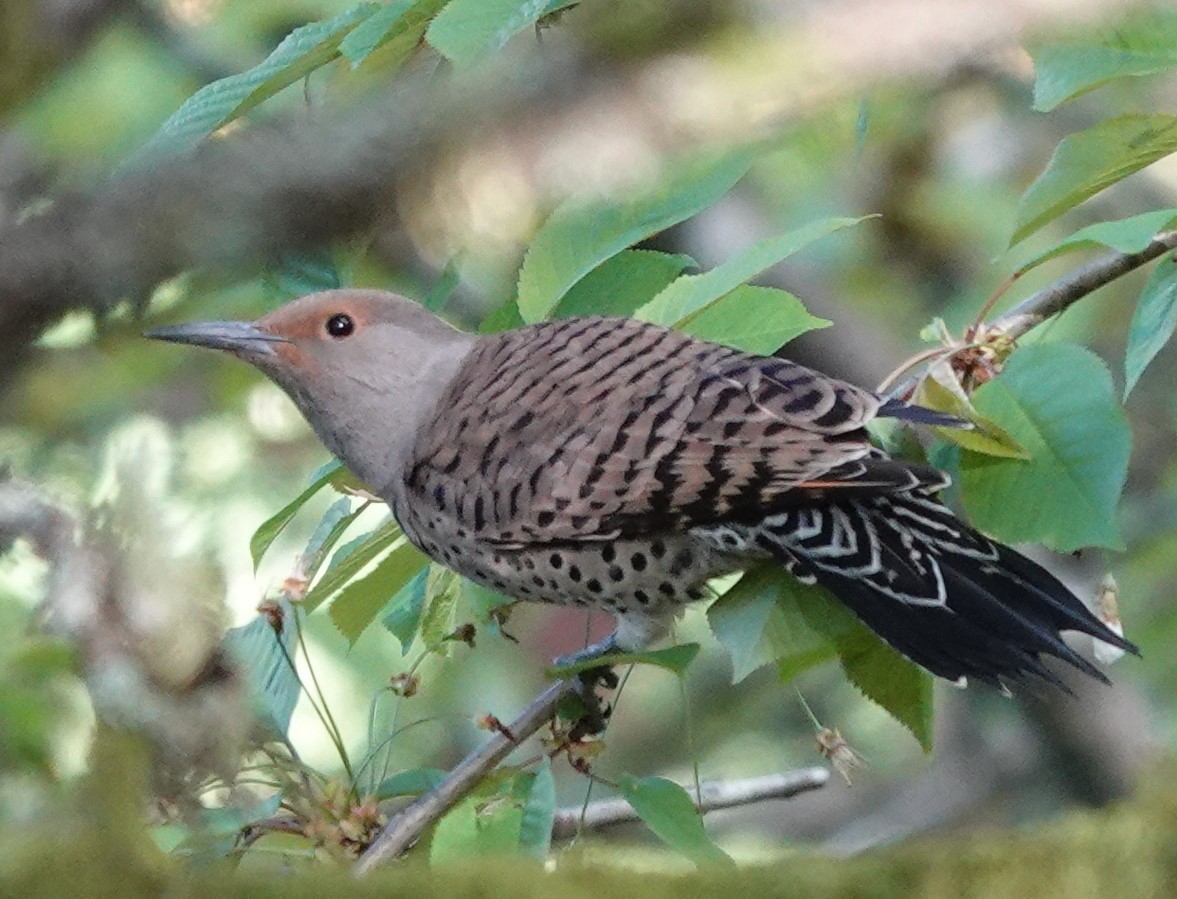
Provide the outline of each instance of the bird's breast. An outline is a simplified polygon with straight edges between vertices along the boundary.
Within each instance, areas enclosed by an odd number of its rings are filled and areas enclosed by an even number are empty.
[[[615,612],[642,611],[653,615],[706,597],[706,580],[742,568],[747,560],[689,532],[676,532],[650,537],[504,544],[483,539],[463,525],[435,511],[431,513],[408,504],[398,511],[398,518],[408,538],[432,559],[492,590],[518,600],[585,607]]]

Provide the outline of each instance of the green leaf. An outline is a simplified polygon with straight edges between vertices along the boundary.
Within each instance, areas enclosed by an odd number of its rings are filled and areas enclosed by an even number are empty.
[[[430,566],[427,577],[426,592],[427,605],[421,617],[420,626],[420,634],[425,647],[430,651],[438,651],[446,655],[453,643],[446,639],[454,630],[457,605],[460,597],[461,588],[459,575],[450,570],[435,564]]]
[[[1118,23],[1115,29],[1093,35],[1083,40],[1044,46],[1033,53],[1035,65],[1034,108],[1039,111],[1049,111],[1064,102],[1119,78],[1150,75],[1177,66],[1177,12],[1157,8],[1149,15]]]
[[[556,809],[556,790],[549,757],[544,756],[541,760],[527,794],[523,809],[519,833],[519,847],[525,854],[530,855],[542,861],[546,858],[550,848]]]
[[[322,489],[329,485],[338,486],[354,483],[354,477],[335,459],[320,468],[312,477],[312,484],[290,503],[261,525],[253,535],[249,543],[255,572],[262,557],[275,540],[305,504]]]
[[[1028,260],[1017,267],[1015,276],[1019,277],[1046,261],[1071,251],[1102,245],[1123,253],[1136,253],[1145,249],[1156,234],[1177,224],[1177,209],[1164,209],[1144,213],[1121,220],[1097,223],[1081,229],[1048,250],[1034,255]]]
[[[244,806],[227,806],[200,809],[197,826],[172,849],[184,855],[189,862],[207,866],[228,856],[238,844],[238,837],[241,830],[252,823],[274,816],[280,807],[282,798],[280,791]]]
[[[854,639],[842,641],[838,648],[843,670],[849,680],[868,698],[887,711],[913,734],[925,752],[931,752],[933,737],[933,676],[908,660],[888,644],[861,626]]]
[[[128,163],[134,165],[165,155],[188,151],[213,132],[337,57],[342,38],[378,7],[372,3],[363,3],[328,20],[308,24],[292,31],[264,61],[254,68],[207,85],[185,101]]]
[[[478,857],[500,857],[517,852],[523,810],[508,797],[500,794],[488,800],[475,797],[468,798],[458,804],[437,823],[430,847],[430,864],[435,865],[456,862],[465,862]]]
[[[801,584],[774,564],[765,564],[747,571],[739,582],[710,607],[707,614],[714,633],[732,656],[734,679],[740,679],[767,661],[775,661],[780,680],[785,683],[807,669],[837,657],[847,678],[865,695],[907,728],[927,752],[932,745],[932,676],[903,657],[873,633],[827,591]]]
[[[294,609],[286,599],[278,599],[282,616],[281,635],[277,633],[265,615],[259,615],[246,625],[230,629],[223,638],[222,646],[226,652],[240,667],[261,724],[271,738],[285,739],[301,689],[297,675],[291,665],[297,650],[297,628]]]
[[[724,344],[752,353],[768,355],[795,338],[809,331],[830,326],[832,322],[811,315],[796,297],[780,289],[742,284],[687,318],[680,326],[685,333],[707,340]]]
[[[426,595],[426,588],[429,571],[429,567],[424,567],[404,585],[388,605],[382,623],[399,641],[403,653],[407,653],[418,632]]]
[[[351,498],[342,497],[330,506],[313,533],[302,555],[301,570],[308,580],[313,580],[327,557],[346,531],[367,508],[369,503],[363,503],[355,509],[351,511]]]
[[[775,662],[782,682],[806,669],[836,657],[837,651],[833,642],[810,627],[804,619],[795,597],[806,588],[776,565],[769,563],[750,569],[741,576],[740,580],[707,609],[707,618],[714,634],[728,652],[733,666],[733,682],[738,682],[764,664]]]
[[[502,625],[502,621],[497,613],[518,603],[516,599],[497,592],[467,579],[463,578],[460,585],[460,592],[466,606],[478,624],[480,632],[493,634],[497,637],[505,637]]]
[[[975,526],[1006,542],[1038,541],[1066,553],[1088,545],[1122,547],[1116,519],[1116,506],[1126,478],[1131,439],[1128,423],[1115,396],[1110,374],[1100,358],[1080,347],[1066,344],[1044,344],[1021,348],[1012,355],[1002,374],[977,390],[973,397],[976,409],[1008,431],[1029,454],[1029,460],[1004,459],[963,451],[961,457],[963,503]]]
[[[685,255],[673,255],[655,251],[630,249],[622,251],[611,257],[587,274],[568,291],[551,314],[552,318],[580,316],[629,316],[637,308],[650,300],[686,269],[696,267],[694,260]]]
[[[1012,246],[1078,204],[1131,174],[1172,153],[1177,147],[1177,116],[1158,114],[1130,114],[1114,118],[1064,138],[1056,148],[1045,170],[1024,193],[1018,208],[1014,232],[1010,240]]]
[[[398,592],[428,563],[428,559],[405,539],[378,563],[375,568],[365,576],[351,582],[336,596],[328,611],[330,620],[352,645]]]
[[[618,665],[647,664],[662,668],[681,675],[699,652],[701,646],[696,643],[685,643],[654,651],[623,653],[612,653],[580,661],[564,666],[552,666],[547,669],[547,675],[552,678],[566,678],[574,674],[600,667],[613,667]]]
[[[483,334],[495,333],[523,326],[525,323],[520,314],[516,301],[512,299],[504,303],[484,318],[479,326],[478,333]]]
[[[308,613],[333,596],[373,561],[403,536],[394,519],[390,518],[374,530],[351,541],[338,549],[326,571],[308,592],[302,603],[303,609]]]
[[[410,795],[419,795],[435,789],[446,777],[446,771],[434,768],[421,768],[401,771],[386,778],[377,786],[374,794],[375,798],[382,801],[387,799]]]
[[[451,0],[428,27],[427,36],[428,42],[459,68],[469,68],[501,49],[511,37],[533,24],[548,12],[549,0]]]
[[[791,231],[759,241],[708,272],[697,275],[684,275],[678,278],[652,300],[634,313],[639,319],[669,326],[685,326],[690,318],[761,272],[823,237],[852,226],[873,215],[854,218],[833,218],[820,220]]]
[[[436,312],[441,310],[460,282],[461,275],[456,259],[450,259],[443,270],[437,281],[422,304],[428,309]]]
[[[392,45],[391,49],[395,51],[394,69],[404,62],[417,46],[424,35],[429,22],[448,0],[392,0],[348,33],[339,44],[339,51],[348,59],[353,70],[357,68],[376,50]]]
[[[661,777],[636,778],[625,773],[620,779],[619,784],[622,794],[639,816],[659,838],[697,864],[714,864],[735,868],[732,859],[717,846],[706,833],[701,816],[687,792],[678,784]]]
[[[713,634],[729,654],[733,670],[733,683],[738,683],[774,657],[766,649],[764,635],[770,616],[776,608],[776,593],[773,566],[762,566],[743,574],[738,582],[719,597],[707,608],[706,615]]]
[[[828,591],[819,588],[797,589],[793,599],[804,620],[814,631],[830,640],[836,648],[845,675],[866,697],[877,704],[910,731],[926,752],[931,751],[933,735],[933,680],[930,674],[904,657],[863,624]]]
[[[518,283],[518,308],[525,322],[544,320],[576,283],[611,257],[630,246],[691,217],[716,201],[741,179],[751,164],[751,152],[742,151],[695,159],[632,200],[589,203],[567,203],[557,208],[538,231],[523,261]]]
[[[329,248],[286,254],[275,266],[267,270],[265,280],[270,289],[284,300],[322,291],[338,289],[343,285],[332,254]]]
[[[1171,257],[1165,257],[1154,269],[1139,299],[1128,334],[1128,344],[1125,361],[1125,381],[1124,396],[1125,400],[1150,362],[1169,341],[1177,324],[1177,262]]]
[[[977,452],[1002,457],[1024,459],[1029,456],[1011,435],[979,413],[957,379],[949,363],[941,361],[930,366],[925,376],[920,382],[912,398],[915,404],[939,411],[948,413],[972,423],[974,428],[933,427],[932,431],[943,440]]]

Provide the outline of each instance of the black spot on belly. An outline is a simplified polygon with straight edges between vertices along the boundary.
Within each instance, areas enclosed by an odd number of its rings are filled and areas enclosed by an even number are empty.
[[[624,578],[624,571],[619,565],[611,565],[608,570],[608,575],[609,579],[615,582],[621,582]]]
[[[545,582],[543,578],[537,575],[532,577],[532,581],[535,585],[537,587],[541,589],[545,588]]]
[[[692,562],[692,553],[687,549],[683,549],[676,553],[672,561],[668,572],[673,576],[677,577],[684,573],[690,566]]]
[[[666,545],[661,541],[654,541],[650,546],[650,554],[656,559],[660,559],[666,554]]]
[[[662,582],[659,586],[659,591],[664,595],[668,597],[674,597],[676,591],[673,585],[669,582]]]
[[[649,604],[649,596],[645,591],[641,590],[636,590],[633,595],[638,602],[642,604]]]
[[[606,545],[602,550],[602,558],[604,562],[609,563],[613,562],[615,558],[615,548],[611,545]]]
[[[558,553],[553,553],[549,559],[549,564],[553,569],[558,570],[562,568],[563,564],[563,557]]]
[[[572,565],[569,569],[568,574],[569,578],[575,583],[579,583],[583,577],[578,566]]]
[[[593,593],[602,593],[602,586],[599,580],[592,578],[587,581],[585,585],[588,590]]]
[[[647,560],[645,555],[641,552],[637,552],[632,555],[630,562],[635,572],[639,572],[644,571],[647,566]]]

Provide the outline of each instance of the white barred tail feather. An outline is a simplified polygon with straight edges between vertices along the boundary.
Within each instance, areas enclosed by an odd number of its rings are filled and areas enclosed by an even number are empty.
[[[798,576],[821,584],[899,652],[936,675],[955,681],[963,677],[1001,686],[1002,679],[1017,681],[1033,676],[1063,687],[1058,677],[1042,663],[1042,656],[1053,656],[1106,683],[1105,674],[1063,642],[1061,631],[1077,631],[1136,654],[1136,647],[1107,628],[1071,591],[1040,565],[968,527],[945,506],[927,495],[901,493],[857,498],[842,497],[767,518],[755,529],[754,540]]]

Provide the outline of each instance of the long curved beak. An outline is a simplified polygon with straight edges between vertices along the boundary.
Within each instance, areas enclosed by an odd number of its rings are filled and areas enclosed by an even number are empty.
[[[276,344],[289,342],[285,339],[262,328],[252,322],[238,321],[214,321],[210,322],[196,322],[158,328],[145,332],[143,336],[147,338],[210,348],[245,355],[273,355]]]

